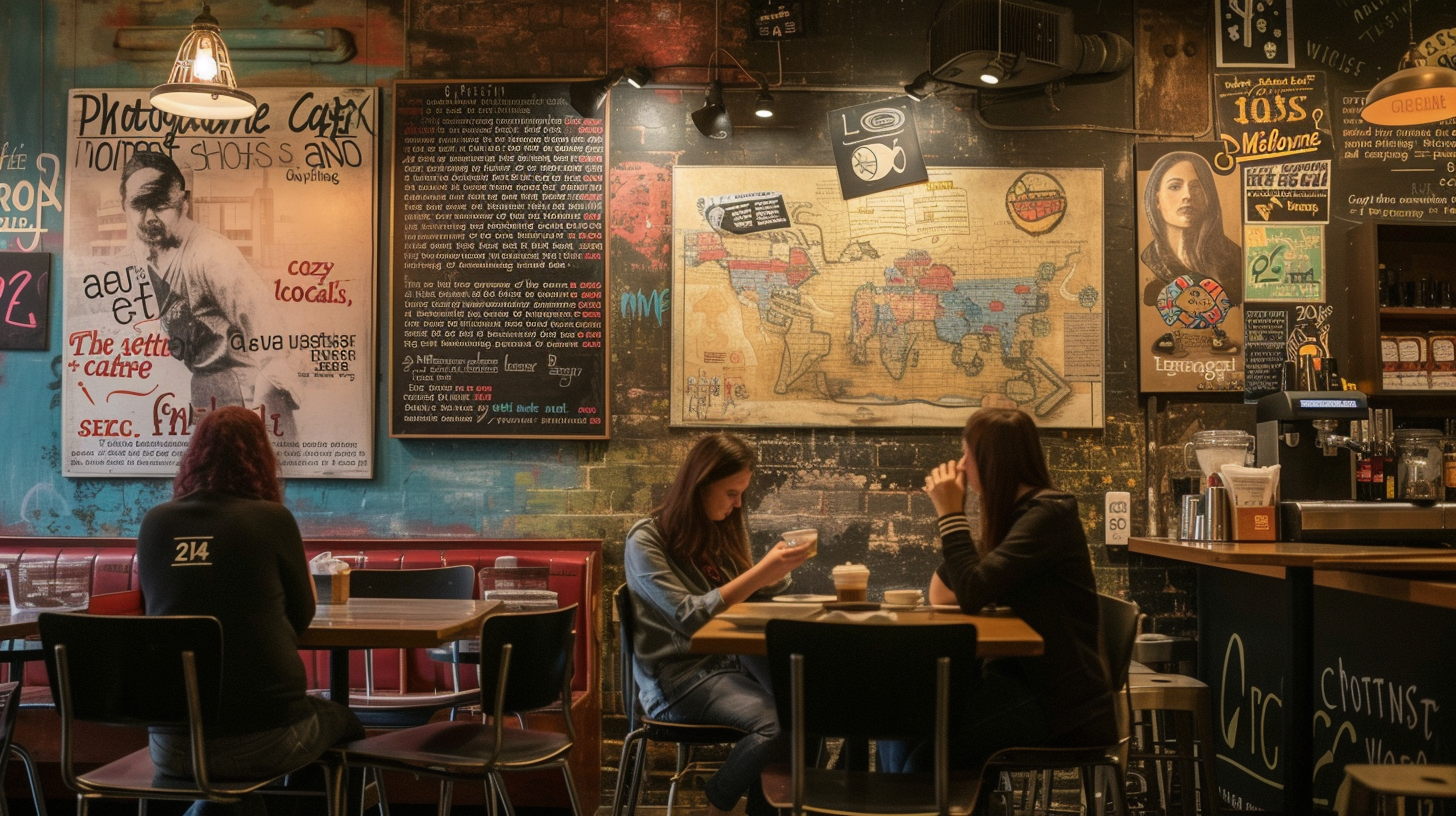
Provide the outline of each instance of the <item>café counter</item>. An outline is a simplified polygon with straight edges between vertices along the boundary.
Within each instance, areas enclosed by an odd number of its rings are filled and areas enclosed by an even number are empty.
[[[1456,665],[1456,553],[1426,548],[1293,542],[1214,542],[1132,538],[1129,552],[1196,566],[1199,676],[1212,690],[1218,794],[1226,810],[1259,809],[1296,814],[1331,810],[1346,763],[1456,762],[1456,680],[1449,668]]]

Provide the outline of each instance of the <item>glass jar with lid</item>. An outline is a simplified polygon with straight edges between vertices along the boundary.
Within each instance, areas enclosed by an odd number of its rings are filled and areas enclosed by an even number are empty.
[[[1429,501],[1434,502],[1444,498],[1443,476],[1444,458],[1442,434],[1438,431],[1430,429],[1403,429],[1397,431],[1395,443],[1398,456],[1398,472],[1397,497],[1403,500],[1420,502]]]
[[[1184,455],[1185,468],[1192,470],[1195,466],[1202,472],[1202,482],[1199,486],[1200,491],[1209,485],[1210,477],[1218,474],[1223,464],[1252,465],[1254,450],[1254,437],[1245,431],[1237,430],[1204,430],[1193,433],[1192,440],[1185,444]]]

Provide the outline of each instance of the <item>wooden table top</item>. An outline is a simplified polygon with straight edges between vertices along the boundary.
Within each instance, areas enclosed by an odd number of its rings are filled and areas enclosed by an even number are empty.
[[[928,613],[898,614],[896,624],[865,624],[870,625],[895,625],[955,623],[974,623],[978,628],[977,657],[1035,656],[1042,654],[1044,646],[1041,636],[1021,619],[1013,616],[994,616],[966,615],[959,612],[935,610]],[[766,655],[765,631],[761,628],[739,628],[726,621],[715,618],[696,631],[691,638],[690,648],[693,653]]]
[[[1329,564],[1373,558],[1429,557],[1433,554],[1430,549],[1302,542],[1226,542],[1190,541],[1133,537],[1129,542],[1129,551],[1197,564],[1214,565],[1243,565],[1285,567],[1316,567],[1316,562],[1324,562],[1326,569]]]
[[[343,604],[319,604],[314,620],[299,638],[299,646],[309,648],[398,648],[433,647],[455,640],[475,637],[485,617],[503,607],[500,601],[378,598],[353,598]]]
[[[39,634],[38,619],[40,611],[13,612],[7,604],[0,606],[0,640],[20,639]]]

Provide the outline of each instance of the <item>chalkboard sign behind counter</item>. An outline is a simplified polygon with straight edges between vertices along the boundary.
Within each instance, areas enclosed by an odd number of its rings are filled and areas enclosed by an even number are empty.
[[[391,437],[607,438],[609,425],[606,294],[608,279],[604,250],[606,122],[580,116],[570,107],[566,82],[468,81],[400,81],[395,82],[391,300]]]

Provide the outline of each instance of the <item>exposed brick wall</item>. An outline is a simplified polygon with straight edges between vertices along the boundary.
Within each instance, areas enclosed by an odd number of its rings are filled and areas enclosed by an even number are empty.
[[[697,91],[629,91],[623,86],[611,101],[613,187],[633,196],[636,210],[655,206],[656,216],[617,229],[609,249],[612,268],[614,423],[611,443],[591,445],[577,458],[577,482],[532,489],[523,512],[512,521],[516,535],[598,535],[606,541],[605,585],[621,583],[621,542],[627,528],[659,500],[681,457],[699,434],[667,427],[670,306],[670,175],[676,163],[827,164],[829,158],[823,136],[824,110],[877,97],[873,94],[835,100],[795,94],[791,103],[812,111],[777,129],[740,128],[740,135],[728,144],[705,144],[686,121],[702,99]],[[830,565],[850,559],[867,563],[878,586],[923,585],[938,560],[931,507],[919,489],[929,467],[959,454],[956,430],[832,430],[743,432],[758,448],[763,461],[748,500],[756,548],[766,547],[780,530],[812,524],[821,530],[820,556],[800,570],[796,581],[807,590],[824,590]],[[451,3],[450,7],[414,0],[426,13],[413,19],[409,65],[416,75],[499,76],[588,75],[625,65],[705,64],[714,46],[713,3],[634,0],[606,3]],[[1148,492],[1145,486],[1146,422],[1137,392],[1133,338],[1109,330],[1105,431],[1045,433],[1044,442],[1056,481],[1078,496],[1093,545],[1099,587],[1119,595],[1132,591],[1159,620],[1158,629],[1188,630],[1187,576],[1134,566],[1101,546],[1102,493],[1126,489],[1135,496],[1135,529],[1141,532]],[[1070,157],[1066,135],[994,133],[973,126],[967,108],[941,102],[919,109],[932,163],[1019,166],[1101,165],[1106,172],[1106,299],[1110,326],[1133,325],[1135,296],[1128,270],[1134,267],[1129,137],[1080,136]],[[934,7],[825,1],[817,5],[817,36],[783,46],[787,83],[835,84],[902,84],[923,69],[923,33]],[[746,40],[744,3],[724,2],[719,42],[756,71],[776,70],[778,54],[771,46]],[[604,672],[604,784],[611,785],[623,730],[613,671]],[[666,295],[663,319],[615,311],[624,295]],[[702,70],[674,69],[658,74],[665,81],[701,82]],[[673,762],[665,749],[654,762],[655,776],[665,776]],[[604,638],[604,666],[616,666],[616,641]],[[662,802],[666,782],[656,778],[649,786],[649,801]],[[1127,29],[1129,15],[1108,14],[1106,28]],[[729,69],[724,80],[741,83],[743,76]],[[1076,108],[1075,96],[1067,93],[1060,105]],[[603,63],[605,42],[611,42],[611,64]],[[1105,102],[1093,94],[1083,103],[1093,107]]]

